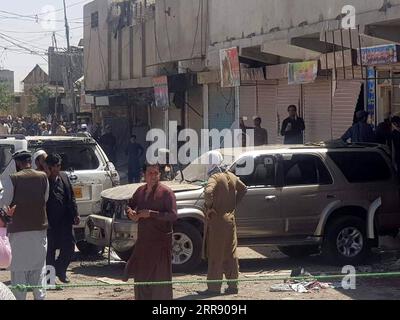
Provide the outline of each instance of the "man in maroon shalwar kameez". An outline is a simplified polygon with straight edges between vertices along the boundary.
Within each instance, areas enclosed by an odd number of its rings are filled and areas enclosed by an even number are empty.
[[[158,165],[147,165],[145,169],[145,176],[146,184],[138,189],[129,202],[129,207],[127,210],[128,217],[132,220],[138,223],[138,238],[132,255],[125,269],[125,281],[132,275],[136,282],[157,282],[172,281],[172,230],[173,224],[177,219],[177,213],[176,198],[172,190],[160,183],[160,169]],[[135,300],[172,300],[173,296],[172,285],[155,285],[143,286],[135,286]]]

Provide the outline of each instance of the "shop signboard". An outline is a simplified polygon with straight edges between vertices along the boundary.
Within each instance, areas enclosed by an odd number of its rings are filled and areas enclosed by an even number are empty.
[[[394,44],[385,45],[363,48],[361,50],[362,64],[365,66],[370,66],[386,64],[391,64],[399,62],[398,55],[398,46]],[[358,56],[358,62],[361,66],[360,58]]]

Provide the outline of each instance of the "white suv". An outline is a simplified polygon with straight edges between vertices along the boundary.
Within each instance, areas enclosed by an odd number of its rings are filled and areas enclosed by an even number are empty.
[[[59,137],[49,136],[28,137],[18,136],[4,136],[0,138],[0,167],[1,173],[11,159],[12,153],[20,149],[27,148],[33,153],[39,150],[44,150],[48,153],[59,153],[63,160],[62,169],[67,173],[73,186],[80,216],[81,216],[81,224],[75,228],[75,234],[78,248],[82,253],[87,254],[94,253],[100,249],[89,244],[85,240],[84,229],[87,217],[92,214],[97,214],[101,212],[101,192],[112,187],[119,185],[120,179],[119,175],[114,166],[108,159],[105,153],[94,139],[83,136],[63,136]]]

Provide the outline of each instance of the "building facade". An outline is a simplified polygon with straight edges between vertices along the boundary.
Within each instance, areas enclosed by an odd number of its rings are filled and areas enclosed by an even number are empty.
[[[87,95],[92,95],[100,120],[118,116],[124,122],[125,134],[121,141],[140,128],[166,128],[166,119],[175,120],[184,128],[215,128],[220,129],[231,128],[241,117],[246,118],[246,125],[251,126],[254,117],[261,117],[270,137],[270,143],[281,143],[280,127],[287,114],[287,107],[292,104],[297,106],[306,123],[305,142],[316,142],[338,138],[353,122],[355,110],[369,109],[372,123],[376,124],[383,120],[386,113],[400,111],[397,61],[399,37],[398,28],[400,24],[400,0],[367,1],[363,0],[342,1],[284,0],[185,0],[123,1],[97,0],[85,5],[84,53],[85,85]],[[221,86],[220,50],[237,47],[241,69],[241,86],[226,88]],[[154,103],[154,77],[167,76],[170,102],[168,108],[157,108]],[[388,47],[382,51],[395,50],[396,59],[358,61],[357,56],[370,55],[361,50],[378,46]],[[289,68],[296,70],[308,66],[310,61],[318,64],[311,79],[301,79],[301,73],[290,76],[298,79],[289,79]]]

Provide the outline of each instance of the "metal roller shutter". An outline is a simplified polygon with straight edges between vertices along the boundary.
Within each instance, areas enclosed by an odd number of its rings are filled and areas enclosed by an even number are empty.
[[[316,82],[309,84],[303,86],[303,95],[304,117],[306,127],[305,134],[305,143],[310,142],[317,142],[331,140],[332,136],[331,124],[332,122],[332,106],[331,81],[327,80],[316,80]]]
[[[258,85],[257,88],[258,101],[257,114],[262,120],[262,127],[268,131],[268,139],[269,144],[274,144],[279,143],[278,125],[277,116],[277,108],[276,110],[277,102],[277,85]]]
[[[277,117],[276,115],[277,121],[277,129],[280,131],[282,123],[288,116],[287,110],[289,105],[296,105],[301,113],[301,85],[288,85],[287,79],[279,81],[277,90],[276,111]],[[283,144],[283,137],[279,134],[276,140],[276,143]]]
[[[362,82],[358,81],[338,81],[334,94],[333,99],[332,129],[333,133],[333,139],[339,139],[353,123],[354,114],[356,107],[357,102],[360,94]]]
[[[256,109],[257,99],[256,92],[257,90],[255,85],[251,86],[241,86],[240,89],[240,117],[244,117],[246,125],[251,126],[253,126],[253,117],[257,115]]]

